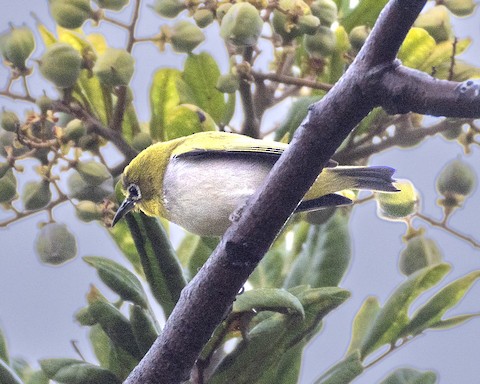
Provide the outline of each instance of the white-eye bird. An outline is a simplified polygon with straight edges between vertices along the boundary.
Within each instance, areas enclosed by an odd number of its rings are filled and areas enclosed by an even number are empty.
[[[246,136],[230,133],[212,131],[199,133],[152,145],[137,155],[125,169],[122,178],[123,189],[126,195],[113,220],[112,226],[128,212],[136,207],[149,216],[159,216],[179,225],[193,233],[205,236],[221,236],[231,224],[232,215],[244,206],[246,202],[263,181],[288,144],[255,139]],[[392,192],[398,191],[392,184],[393,168],[381,166],[360,167],[352,166],[337,166],[335,162],[330,162],[317,178],[295,212],[311,210],[352,203],[349,199],[334,193],[347,189],[363,189]]]

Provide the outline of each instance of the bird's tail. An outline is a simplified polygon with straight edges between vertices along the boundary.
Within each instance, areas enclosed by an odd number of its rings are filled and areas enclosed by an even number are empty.
[[[385,166],[338,166],[331,168],[326,168],[325,171],[333,173],[341,179],[347,180],[347,179],[351,180],[351,186],[344,189],[354,189],[369,190],[387,192],[397,192],[398,190],[393,184],[394,180],[392,177],[395,171],[393,168]]]

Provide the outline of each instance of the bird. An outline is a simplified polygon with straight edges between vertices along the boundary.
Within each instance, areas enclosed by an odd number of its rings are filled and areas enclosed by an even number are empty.
[[[142,211],[145,215],[162,217],[182,227],[192,233],[203,236],[222,236],[250,197],[261,184],[277,160],[289,145],[285,143],[252,138],[244,135],[218,131],[206,131],[154,144],[141,151],[126,167],[122,175],[122,189],[126,197],[119,207],[112,221],[112,227],[127,213],[133,209]],[[349,189],[362,189],[387,192],[396,192],[392,177],[395,169],[385,166],[340,166],[335,162],[330,160],[298,206],[295,212],[316,210],[328,207],[352,204],[351,200],[337,193]]]

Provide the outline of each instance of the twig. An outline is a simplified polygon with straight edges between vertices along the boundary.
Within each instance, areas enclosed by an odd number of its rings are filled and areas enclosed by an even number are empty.
[[[252,76],[257,80],[263,81],[268,80],[276,82],[285,84],[294,85],[301,87],[305,86],[314,89],[329,91],[333,85],[325,83],[317,82],[313,80],[306,79],[293,77],[292,76],[282,75],[275,73],[264,73],[253,71],[251,71]]]
[[[251,85],[247,78],[242,78],[239,87],[239,91],[241,98],[244,114],[244,120],[241,132],[245,135],[253,137],[258,139],[260,129],[259,125],[259,121],[256,115],[251,87]],[[252,59],[253,53],[253,47],[246,47],[244,53],[244,60],[246,63],[250,63]]]

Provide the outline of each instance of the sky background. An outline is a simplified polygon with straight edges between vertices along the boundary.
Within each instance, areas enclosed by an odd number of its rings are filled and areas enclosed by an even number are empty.
[[[87,359],[94,359],[86,336],[87,330],[72,321],[73,313],[85,305],[85,295],[91,283],[103,288],[93,269],[81,260],[82,256],[92,255],[112,258],[128,266],[104,229],[96,223],[87,224],[77,221],[71,206],[65,205],[54,210],[57,220],[68,224],[77,237],[79,258],[60,267],[51,267],[40,264],[33,250],[39,222],[46,220],[46,214],[37,215],[0,230],[0,327],[6,332],[11,356],[22,356],[31,362],[48,357],[76,357],[69,340],[78,340],[78,346]],[[383,221],[377,217],[375,203],[369,202],[354,209],[350,226],[353,245],[353,259],[348,272],[341,285],[352,292],[352,298],[327,317],[322,331],[305,350],[300,384],[310,384],[318,375],[343,356],[348,345],[352,318],[366,297],[374,294],[383,304],[394,289],[405,278],[398,272],[397,258],[402,246],[401,238],[405,228],[404,224]],[[378,382],[392,369],[403,366],[409,366],[424,370],[431,369],[439,372],[440,383],[475,383],[480,376],[480,321],[475,319],[453,330],[430,332],[394,353],[355,380],[356,384]],[[462,147],[436,136],[414,149],[395,149],[373,157],[371,164],[392,166],[397,169],[397,178],[409,178],[420,192],[423,212],[437,218],[441,218],[441,210],[436,206],[435,177],[445,164],[463,153]],[[152,71],[162,67],[175,67],[184,62],[186,55],[162,54],[153,46],[144,44],[134,48],[136,71],[132,82],[136,106],[141,122],[149,119],[148,85]],[[467,244],[439,230],[430,228],[427,235],[436,240],[443,251],[445,260],[454,266],[442,285],[480,267],[480,252]],[[35,25],[29,12],[33,12],[48,26],[53,29],[53,23],[48,15],[47,2],[35,0],[3,1],[0,17],[0,31],[6,30],[8,23]],[[479,197],[477,191],[462,210],[456,213],[450,221],[453,227],[478,238]],[[458,24],[456,30],[458,37],[472,36],[477,38],[463,57],[480,66],[480,12]],[[147,6],[153,0],[144,0],[138,34],[142,36],[156,33],[164,20],[154,14]],[[208,51],[219,61],[223,74],[227,68],[227,57],[224,49],[218,49],[218,27],[212,25],[207,32],[214,43],[201,45],[195,52]],[[478,312],[480,308],[480,284],[477,284],[451,314]],[[103,23],[100,28],[92,28],[87,24],[87,31],[101,31],[106,34],[111,46],[123,47],[125,35],[116,28]],[[263,129],[281,123],[287,107],[266,115]],[[46,88],[50,97],[55,95],[46,83],[31,82],[31,93],[38,97]],[[14,103],[0,97],[0,106],[13,108],[23,114],[29,105],[19,102]],[[478,149],[464,159],[477,170],[480,158]],[[5,82],[7,71],[0,68],[0,88]],[[26,175],[19,180],[27,180],[34,172],[27,165]],[[33,57],[38,58],[43,48],[37,39],[37,49]],[[0,209],[0,222],[9,216]],[[127,11],[119,15],[126,21]],[[101,289],[108,294],[109,289]]]

